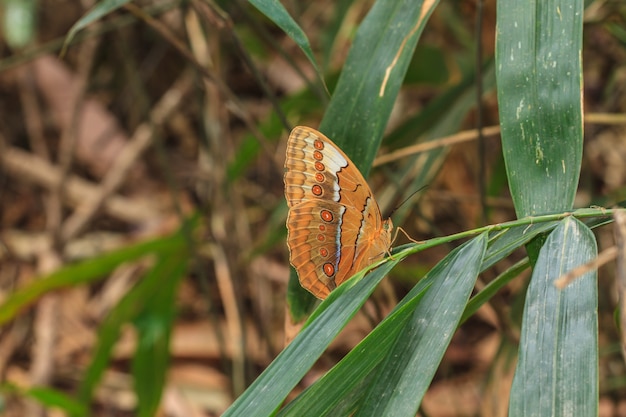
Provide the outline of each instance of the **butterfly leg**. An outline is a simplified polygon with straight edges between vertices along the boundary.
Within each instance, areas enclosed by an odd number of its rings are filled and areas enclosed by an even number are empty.
[[[416,244],[421,244],[425,242],[421,241],[418,241],[410,237],[409,235],[402,227],[398,226],[396,228],[394,236],[392,240],[392,244],[394,243],[397,238],[399,232],[402,231],[402,232],[407,238],[407,239]]]

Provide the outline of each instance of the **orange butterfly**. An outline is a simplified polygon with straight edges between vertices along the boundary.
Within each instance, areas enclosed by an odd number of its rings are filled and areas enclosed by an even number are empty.
[[[323,299],[341,283],[362,269],[380,259],[388,252],[391,245],[391,232],[393,227],[391,219],[383,220],[380,209],[367,183],[355,165],[330,139],[315,129],[300,126],[293,129],[288,139],[285,166],[285,193],[289,208],[287,221],[290,262],[297,271],[301,285],[318,298]]]

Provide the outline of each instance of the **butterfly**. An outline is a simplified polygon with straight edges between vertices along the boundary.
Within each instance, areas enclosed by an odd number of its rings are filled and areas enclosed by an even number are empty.
[[[358,169],[343,151],[321,132],[308,127],[298,126],[292,130],[287,143],[284,180],[285,194],[289,209],[287,220],[288,237],[287,241],[290,253],[290,262],[296,270],[301,285],[319,299],[325,299],[330,292],[348,278],[367,266],[381,259],[388,252],[391,245],[391,232],[393,227],[391,219],[383,220],[380,209],[367,183]]]

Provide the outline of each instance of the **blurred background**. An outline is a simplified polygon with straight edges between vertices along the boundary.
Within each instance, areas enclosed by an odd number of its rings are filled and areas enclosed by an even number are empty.
[[[293,40],[245,1],[137,1],[96,15],[93,0],[4,0],[0,5],[3,23],[0,53],[0,300],[9,301],[18,288],[31,288],[29,305],[4,318],[0,333],[1,416],[67,415],[55,394],[83,395],[86,369],[94,369],[94,357],[106,357],[93,388],[92,416],[132,416],[137,405],[136,377],[151,378],[136,358],[156,316],[171,324],[169,359],[154,365],[167,370],[157,415],[178,416],[219,416],[281,350],[298,327],[287,311],[286,293],[289,273],[282,175],[288,129],[299,124],[317,128],[329,98],[309,62]],[[369,180],[384,212],[389,213],[411,192],[422,190],[395,212],[393,221],[417,241],[514,219],[499,143],[498,118],[493,66],[496,2],[443,1],[438,5],[419,42]],[[608,206],[626,198],[626,4],[619,0],[599,0],[586,2],[583,53],[585,144],[577,207]],[[459,329],[423,402],[424,416],[505,415],[514,365],[524,282],[516,279]],[[374,1],[286,1],[282,2],[307,35],[331,93],[357,28]],[[342,358],[451,247],[436,247],[398,265],[296,390],[301,390]],[[138,315],[118,322],[109,355],[98,356],[111,315],[146,301],[132,291],[159,262],[149,248],[147,256],[133,255],[142,242],[158,246],[182,229],[185,241],[193,241],[172,286],[172,305],[156,302],[148,308],[155,316]],[[626,376],[613,314],[616,305],[612,262],[600,273],[601,416],[626,416]],[[416,161],[411,170],[398,168],[401,158],[387,155],[427,139],[442,153],[426,166]],[[614,244],[611,229],[597,231],[600,249]],[[484,146],[481,152],[474,129],[484,127]],[[53,276],[51,287],[32,287],[40,279]],[[184,225],[195,213],[197,225],[187,234]],[[525,254],[521,253],[499,266],[501,272]],[[69,268],[89,260],[90,271]],[[482,99],[477,106],[477,80],[481,80]],[[113,263],[111,252],[128,261]],[[42,393],[29,388],[50,387]]]

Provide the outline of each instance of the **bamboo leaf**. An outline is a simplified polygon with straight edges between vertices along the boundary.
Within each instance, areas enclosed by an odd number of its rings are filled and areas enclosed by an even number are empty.
[[[365,399],[358,409],[357,416],[415,416],[421,403],[423,396],[430,384],[459,322],[479,272],[485,252],[487,239],[485,234],[479,236],[453,251],[431,271],[433,277],[431,285],[409,320],[374,377]]]
[[[152,254],[164,256],[186,249],[188,244],[182,233],[178,232],[169,236],[139,243],[110,252],[96,258],[83,261],[76,264],[66,266],[48,275],[36,279],[29,285],[19,289],[10,295],[0,306],[0,324],[5,323],[13,318],[23,309],[27,307],[49,292],[72,286],[82,285],[102,279],[121,264]]]
[[[550,235],[540,252],[527,293],[524,310],[519,359],[511,391],[509,416],[592,416],[598,414],[598,341],[597,304],[597,272],[593,270],[583,275],[563,290],[556,289],[554,281],[571,269],[589,261],[597,256],[596,242],[592,232],[581,222],[573,218],[566,218]]]
[[[379,146],[399,90],[405,75],[418,40],[429,17],[439,1],[409,0],[393,1],[377,1],[359,27],[330,103],[319,129],[341,147],[366,177]]]
[[[511,192],[518,217],[522,217],[571,210],[578,183],[582,154],[582,111],[581,82],[582,68],[581,61],[583,0],[554,0],[521,2],[513,0],[498,0],[496,51],[499,111],[503,149]]]
[[[416,45],[427,20],[439,1],[403,0],[394,2],[384,1],[377,1],[369,12],[359,28],[339,80],[319,129],[338,145],[351,159],[366,178],[382,139],[383,134]],[[299,318],[306,309],[301,307],[313,304],[312,296],[298,286],[297,275],[292,268],[288,294],[292,317]]]
[[[265,416],[270,415],[277,410],[289,393],[308,371],[341,329],[345,326],[367,299],[376,286],[401,258],[397,258],[383,264],[363,279],[363,271],[341,285],[326,298],[311,316],[299,334],[277,357],[223,415],[248,417],[252,415]]]
[[[130,0],[103,0],[96,3],[92,9],[88,12],[71,27],[65,39],[61,53],[62,57],[65,54],[66,48],[79,31],[83,29],[93,22],[98,20],[110,13],[111,13],[124,5],[130,2]]]
[[[300,48],[304,53],[316,71],[320,80],[323,82],[323,75],[317,63],[308,38],[305,33],[291,16],[279,0],[248,0],[253,5],[267,17],[283,30]]]

